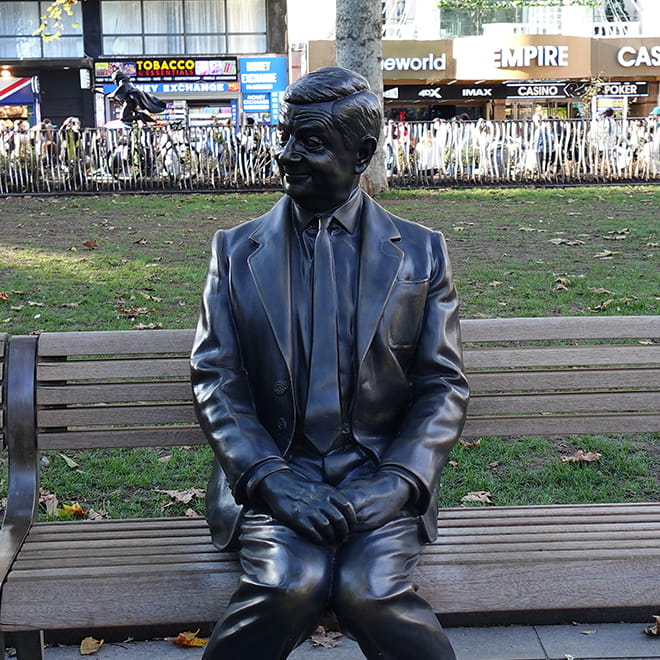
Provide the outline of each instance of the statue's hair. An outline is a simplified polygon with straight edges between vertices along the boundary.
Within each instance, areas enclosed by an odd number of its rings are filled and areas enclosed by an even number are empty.
[[[383,120],[383,111],[378,97],[371,91],[368,81],[361,75],[353,71],[339,67],[324,67],[311,72],[292,83],[285,92],[283,102],[290,105],[302,105],[331,102],[336,125],[345,137],[346,141],[357,142],[366,137],[378,138]]]

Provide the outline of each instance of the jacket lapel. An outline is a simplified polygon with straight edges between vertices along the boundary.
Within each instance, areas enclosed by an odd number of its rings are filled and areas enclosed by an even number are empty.
[[[264,220],[250,236],[256,247],[253,253],[247,258],[248,266],[265,312],[281,353],[291,373],[292,357],[291,295],[289,256],[289,231],[288,220],[290,215],[289,200],[284,196],[264,218]]]
[[[386,304],[393,289],[403,254],[394,241],[400,240],[400,234],[387,213],[367,195],[363,194],[362,239],[357,318],[358,364],[361,365],[376,330]]]

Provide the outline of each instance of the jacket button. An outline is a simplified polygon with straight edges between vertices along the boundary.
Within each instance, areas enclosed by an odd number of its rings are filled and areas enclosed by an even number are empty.
[[[286,420],[282,417],[281,417],[277,419],[276,427],[278,431],[283,431],[286,429],[287,425]]]
[[[274,385],[274,393],[280,396],[286,393],[288,389],[288,387],[287,383],[283,380],[277,380]]]

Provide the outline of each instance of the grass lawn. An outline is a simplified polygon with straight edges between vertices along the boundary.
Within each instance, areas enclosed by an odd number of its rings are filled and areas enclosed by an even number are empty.
[[[0,204],[0,332],[14,334],[73,329],[188,328],[195,324],[213,231],[248,220],[271,207],[279,193],[239,195],[116,195],[65,197],[10,197]],[[447,239],[464,318],[612,314],[657,314],[660,294],[657,257],[660,187],[619,186],[560,189],[489,189],[391,192],[378,201],[395,214],[443,231]],[[457,447],[443,476],[442,505],[457,505],[467,491],[488,490],[495,504],[510,504],[655,500],[660,498],[660,444],[657,435],[625,437],[484,439],[477,448]],[[49,455],[43,466],[42,487],[66,503],[77,501],[115,517],[142,515],[181,514],[188,508],[203,512],[200,498],[181,503],[156,490],[204,488],[208,471],[208,449],[179,449],[156,451],[81,452],[73,456]],[[586,465],[561,463],[560,457],[578,448],[602,452],[600,462]],[[0,484],[6,490],[6,475]]]

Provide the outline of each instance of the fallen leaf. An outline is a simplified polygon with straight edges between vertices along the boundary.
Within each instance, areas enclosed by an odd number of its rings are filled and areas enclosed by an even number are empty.
[[[649,635],[656,636],[660,636],[660,615],[654,615],[653,617],[655,620],[655,624],[645,629],[644,632]]]
[[[603,302],[595,307],[591,308],[589,308],[591,312],[592,311],[603,311],[609,307],[610,305],[614,303],[614,299],[608,299]]]
[[[313,647],[333,648],[337,646],[339,640],[343,635],[339,632],[327,630],[324,626],[318,626],[314,633],[311,635],[310,640]]]
[[[448,465],[454,467],[458,467],[459,465],[459,463],[457,461],[451,460],[449,462],[448,460]]]
[[[156,492],[168,495],[177,502],[187,504],[195,497],[200,499],[205,497],[205,492],[203,489],[191,488],[183,490],[172,490],[156,489]]]
[[[495,288],[501,285],[502,283],[502,282],[494,280],[489,283],[489,286]]]
[[[135,325],[131,327],[136,330],[157,329],[162,329],[162,323],[158,322],[159,323],[141,324],[143,323],[137,324],[135,324]]]
[[[95,521],[108,519],[109,517],[105,509],[101,509],[98,511],[91,509],[88,511],[87,518],[88,520]]]
[[[74,517],[79,518],[84,517],[87,513],[78,502],[75,502],[71,505],[63,504],[63,509],[57,509],[57,514],[61,516],[70,515]]]
[[[589,286],[589,291],[590,291],[595,294],[612,295],[617,295],[613,292],[608,290],[601,287],[596,288],[590,287]]]
[[[574,246],[585,245],[585,242],[581,240],[570,240],[562,238],[554,238],[547,241],[556,245],[565,244],[565,245]]]
[[[580,634],[587,635],[589,635],[596,634],[598,630],[592,629],[588,630],[584,630],[580,631]]]
[[[69,457],[64,454],[61,453],[57,455],[62,458],[70,469],[77,469],[80,465],[75,461]]]
[[[200,513],[199,515],[194,509],[190,508],[189,508],[185,511],[184,515],[185,517],[192,518],[200,517]]]
[[[208,639],[198,638],[199,628],[197,631],[193,632],[188,631],[180,633],[176,638],[165,638],[179,646],[186,647],[202,647],[208,643]]]
[[[99,246],[98,246],[97,242],[93,239],[87,239],[81,244],[86,248],[91,250],[98,249]]]
[[[594,255],[594,258],[605,259],[610,259],[614,256],[619,255],[622,253],[619,251],[615,251],[605,250],[601,252]]]
[[[0,292],[0,300],[5,300],[3,301],[9,300],[9,295],[5,292]]]
[[[474,502],[487,504],[491,504],[493,503],[491,499],[492,493],[488,491],[473,491],[468,493],[460,499],[463,503]]]
[[[104,639],[98,640],[90,636],[83,639],[80,645],[80,655],[91,655],[97,653],[104,643]]]
[[[458,442],[464,447],[468,449],[476,448],[480,446],[481,441],[482,440],[478,439],[474,441],[466,441],[462,439],[461,438]]]
[[[594,451],[586,451],[579,449],[570,456],[561,456],[561,462],[566,463],[579,463],[596,462],[602,457],[601,453]]]
[[[39,498],[39,503],[44,504],[46,511],[47,515],[53,516],[56,515],[58,504],[58,500],[55,494],[45,490],[40,489]]]

